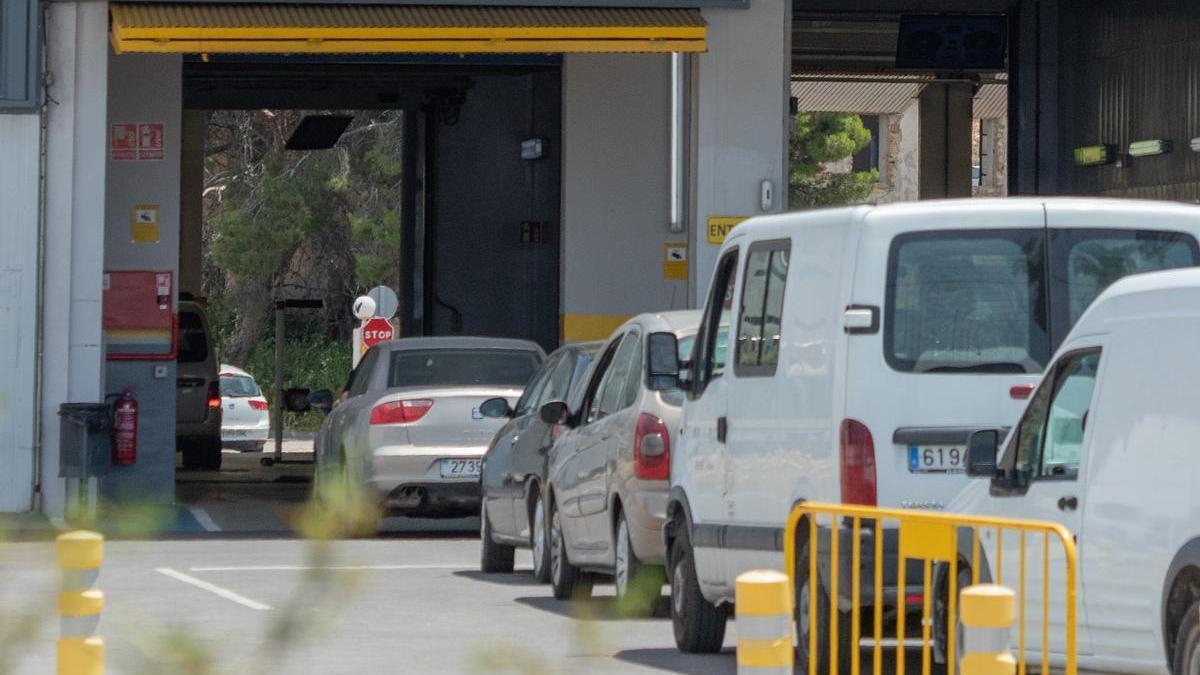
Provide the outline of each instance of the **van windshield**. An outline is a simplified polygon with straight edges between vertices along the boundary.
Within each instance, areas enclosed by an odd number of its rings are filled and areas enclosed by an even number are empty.
[[[1074,228],[1049,230],[1038,229],[965,230],[916,232],[895,237],[889,257],[884,335],[886,360],[895,370],[920,373],[1041,373],[1050,357],[1092,301],[1110,284],[1129,274],[1200,265],[1200,248],[1191,234],[1127,229]]]

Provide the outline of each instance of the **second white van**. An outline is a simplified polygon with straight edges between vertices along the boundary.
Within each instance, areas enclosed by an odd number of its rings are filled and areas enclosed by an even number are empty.
[[[804,500],[940,510],[965,486],[966,445],[972,429],[1001,426],[1016,418],[1058,345],[1095,297],[1112,282],[1130,273],[1200,265],[1200,209],[1178,204],[1078,199],[1013,199],[946,201],[795,213],[754,219],[737,227],[721,248],[684,389],[688,392],[677,449],[671,456],[671,489],[665,530],[676,642],[686,652],[719,650],[738,573],[757,567],[780,567],[786,517],[792,504]],[[797,607],[807,608],[810,591],[829,603],[823,584],[808,584],[806,566],[797,572]],[[894,618],[898,591],[886,576],[884,598],[863,597],[866,604],[883,603],[886,617]],[[797,616],[800,651],[807,649],[808,619]],[[875,541],[862,541],[862,560],[872,560]],[[894,544],[885,533],[885,561],[894,559]],[[872,589],[872,569],[862,570],[863,589]],[[829,613],[820,613],[816,628],[824,634]],[[836,599],[848,622],[850,600]]]

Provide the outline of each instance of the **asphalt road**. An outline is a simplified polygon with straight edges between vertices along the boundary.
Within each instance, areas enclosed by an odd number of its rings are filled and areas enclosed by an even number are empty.
[[[725,654],[689,657],[675,651],[670,622],[663,612],[652,619],[619,619],[611,608],[612,585],[598,585],[592,601],[569,603],[553,600],[549,588],[532,581],[528,552],[519,552],[517,573],[485,576],[478,572],[478,520],[438,521],[391,519],[375,539],[337,541],[324,548],[294,537],[289,527],[309,491],[305,464],[259,468],[258,455],[226,454],[224,472],[180,472],[176,483],[182,530],[158,541],[109,541],[99,582],[107,604],[99,630],[108,645],[107,672],[115,675],[197,673],[211,674],[514,673],[735,673],[734,630],[728,632]],[[18,675],[52,672],[58,623],[54,608],[57,578],[52,545],[44,543],[0,543],[0,674],[11,657]],[[36,635],[5,644],[6,620],[28,615],[38,618]]]

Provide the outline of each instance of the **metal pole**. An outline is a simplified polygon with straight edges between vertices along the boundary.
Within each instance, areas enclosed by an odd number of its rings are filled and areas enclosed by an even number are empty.
[[[274,415],[275,441],[274,458],[276,462],[281,462],[283,457],[284,395],[284,379],[283,375],[284,361],[285,326],[284,301],[276,301],[275,308],[275,386]]]

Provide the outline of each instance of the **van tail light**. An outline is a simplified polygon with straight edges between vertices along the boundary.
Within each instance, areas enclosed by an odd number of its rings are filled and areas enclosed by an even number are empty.
[[[377,405],[371,410],[370,424],[375,425],[412,423],[421,419],[431,408],[434,402],[430,399],[412,399],[404,400],[389,401]]]
[[[269,407],[268,403],[264,400],[254,399],[249,400],[249,405],[253,410],[262,411],[266,411]]]
[[[636,478],[646,480],[669,480],[670,457],[670,439],[669,430],[661,419],[651,414],[643,413],[638,418],[633,447],[634,473]]]
[[[214,381],[209,383],[207,391],[207,406],[211,409],[219,409],[221,405],[221,399],[219,387],[219,382]]]
[[[1031,396],[1035,389],[1035,385],[1031,384],[1021,384],[1010,387],[1010,397],[1014,400],[1026,400]]]
[[[863,423],[852,419],[844,419],[841,425],[840,434],[840,463],[841,497],[843,503],[871,506],[877,506],[877,486],[874,445],[870,431]]]

